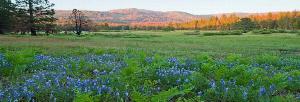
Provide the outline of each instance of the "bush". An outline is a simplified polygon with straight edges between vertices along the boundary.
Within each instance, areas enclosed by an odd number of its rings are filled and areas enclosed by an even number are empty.
[[[102,30],[99,32],[124,32],[121,30]]]
[[[256,34],[271,34],[275,31],[269,30],[254,30],[253,33]]]
[[[287,32],[290,33],[296,33],[296,34],[300,32],[297,30],[291,30]]]
[[[279,29],[281,30],[277,30],[279,34],[280,33],[287,33],[286,30]]]
[[[203,34],[204,36],[208,36],[221,35],[242,35],[243,34],[242,31],[222,31],[220,32],[208,32]]]
[[[266,34],[279,33],[297,33],[300,31],[296,30],[285,30],[281,29],[277,30],[273,29],[265,29],[263,30],[254,30],[253,33],[258,34]]]
[[[173,27],[166,27],[161,30],[168,32],[173,31],[175,31],[175,28]]]
[[[184,32],[184,35],[199,35],[200,33],[200,31],[198,29],[197,31],[191,32]]]

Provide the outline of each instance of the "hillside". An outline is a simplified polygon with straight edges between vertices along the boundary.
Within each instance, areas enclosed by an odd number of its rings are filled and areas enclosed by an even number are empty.
[[[87,17],[88,16],[91,20],[98,22],[102,22],[119,23],[134,23],[153,22],[178,22],[185,22],[201,18],[207,18],[211,16],[207,15],[195,15],[184,12],[174,11],[165,12],[157,11],[146,10],[142,9],[130,8],[128,9],[119,9],[108,11],[83,11]],[[56,13],[55,17],[58,18],[66,18],[70,15],[71,11],[69,10],[57,10]]]

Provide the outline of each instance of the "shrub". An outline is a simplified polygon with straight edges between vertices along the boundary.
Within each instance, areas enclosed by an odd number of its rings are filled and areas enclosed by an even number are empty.
[[[197,31],[191,32],[184,32],[184,35],[199,35],[200,33],[200,31],[198,29]]]
[[[223,31],[219,32],[208,32],[203,34],[204,36],[208,36],[221,35],[242,35],[242,31]]]
[[[291,30],[287,32],[290,33],[296,33],[296,34],[300,32],[297,30]]]
[[[102,30],[99,32],[124,32],[121,30]]]
[[[278,31],[278,33],[286,33],[286,30],[281,29],[276,31]]]
[[[269,30],[254,30],[253,33],[256,34],[271,34],[275,31]]]
[[[258,34],[266,34],[279,33],[297,33],[300,31],[296,30],[285,30],[281,29],[277,30],[271,29],[265,29],[263,30],[254,30],[253,33]]]
[[[173,31],[175,31],[175,28],[173,27],[166,27],[161,30],[168,32]]]

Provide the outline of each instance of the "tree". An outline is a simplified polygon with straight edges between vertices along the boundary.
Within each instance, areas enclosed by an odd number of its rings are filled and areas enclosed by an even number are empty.
[[[28,25],[29,19],[29,15],[26,14],[27,11],[23,9],[17,9],[15,12],[14,21],[16,22],[14,22],[13,26],[15,33],[21,32],[21,34],[25,34],[26,30],[27,32],[29,28]]]
[[[15,8],[13,7],[15,7],[11,2],[10,0],[0,0],[0,34],[2,34],[11,29],[12,24],[12,20],[14,19],[12,19]]]
[[[235,24],[235,28],[239,30],[244,30],[242,31],[247,32],[253,30],[256,26],[254,22],[249,18],[242,18],[240,21]]]
[[[197,30],[198,30],[198,25],[199,21],[197,20],[196,20],[192,23],[194,23],[194,29]]]
[[[23,12],[24,10],[26,14],[29,15],[28,18],[28,28],[30,29],[31,35],[35,36],[37,32],[37,30],[41,29],[46,25],[50,25],[48,24],[55,21],[55,19],[53,16],[55,13],[53,9],[51,9],[54,5],[54,4],[49,2],[49,0],[16,0],[16,2],[19,7],[19,9],[24,9]],[[47,26],[48,28],[54,26]]]
[[[171,21],[166,28],[165,26],[162,30],[165,31],[174,31],[176,29],[173,27],[173,23]]]
[[[84,13],[79,10],[75,9],[74,8],[70,17],[69,17],[71,21],[71,23],[75,25],[74,30],[77,35],[81,35],[83,28],[83,26],[87,24],[88,19],[87,18],[84,14]]]

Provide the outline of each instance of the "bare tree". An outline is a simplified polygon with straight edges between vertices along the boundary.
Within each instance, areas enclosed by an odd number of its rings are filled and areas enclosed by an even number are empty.
[[[80,35],[82,33],[83,27],[83,26],[87,24],[87,18],[84,14],[84,13],[79,10],[75,9],[73,9],[71,16],[69,18],[71,22],[71,23],[75,25],[74,32],[78,35]]]

